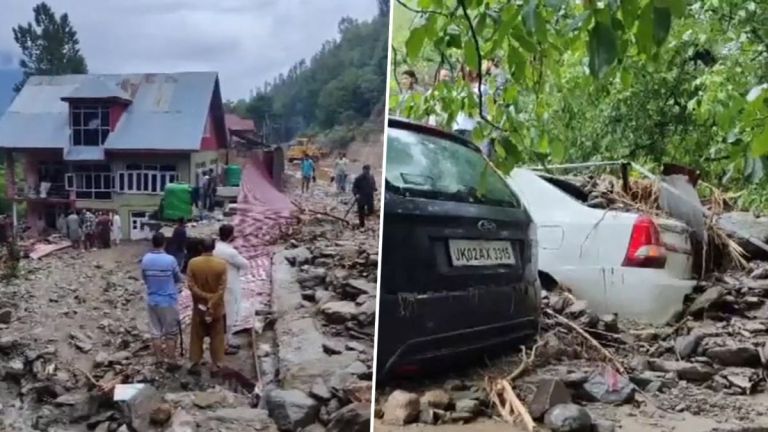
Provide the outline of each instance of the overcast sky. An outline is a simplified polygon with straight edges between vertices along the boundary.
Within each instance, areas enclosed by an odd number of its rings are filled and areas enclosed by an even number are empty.
[[[81,46],[91,72],[112,73],[167,72],[198,70],[214,70],[219,72],[224,99],[235,99],[248,96],[249,90],[287,69],[301,58],[308,58],[319,49],[323,41],[337,37],[337,23],[344,15],[365,21],[377,14],[376,0],[46,0],[57,14],[67,12],[79,35]],[[0,68],[12,67],[18,60],[19,52],[10,29],[18,23],[32,21],[32,8],[36,0],[0,0]]]

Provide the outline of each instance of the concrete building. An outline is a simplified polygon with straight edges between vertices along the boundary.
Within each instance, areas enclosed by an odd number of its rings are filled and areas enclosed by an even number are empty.
[[[124,238],[141,238],[141,224],[159,205],[165,186],[173,182],[199,183],[202,171],[212,168],[218,170],[223,161],[219,160],[220,151],[226,149],[228,140],[218,76],[214,71],[152,74],[32,76],[0,120],[0,149],[5,157],[6,196],[14,202],[14,222],[19,203],[25,204],[28,224],[33,231],[40,233],[54,228],[58,215],[72,209],[110,210],[120,212]]]

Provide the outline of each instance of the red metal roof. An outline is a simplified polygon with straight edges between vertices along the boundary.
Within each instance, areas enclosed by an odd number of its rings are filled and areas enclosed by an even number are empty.
[[[235,114],[231,113],[225,113],[225,123],[228,130],[251,131],[255,131],[255,126],[253,120],[248,119],[244,119]]]

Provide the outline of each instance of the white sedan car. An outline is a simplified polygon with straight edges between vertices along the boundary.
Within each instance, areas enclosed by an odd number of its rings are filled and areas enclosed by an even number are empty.
[[[654,218],[636,213],[590,208],[559,184],[556,179],[525,169],[515,169],[508,178],[508,182],[523,202],[537,225],[540,275],[545,288],[555,282],[570,289],[575,296],[588,302],[591,309],[598,313],[617,313],[621,316],[651,323],[661,323],[668,320],[681,310],[684,296],[690,292],[697,283],[692,273],[692,251],[688,226],[675,220]]]

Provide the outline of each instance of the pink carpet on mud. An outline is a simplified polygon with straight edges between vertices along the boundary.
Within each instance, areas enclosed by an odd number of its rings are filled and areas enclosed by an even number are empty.
[[[239,252],[250,264],[249,269],[241,274],[242,304],[235,326],[236,332],[253,327],[254,315],[257,310],[271,310],[271,268],[272,246],[278,241],[281,227],[294,221],[292,213],[295,209],[290,200],[273,186],[264,166],[258,160],[244,166],[241,183],[241,189],[236,206],[237,212],[233,221],[235,228],[236,238],[233,244]],[[192,305],[191,296],[188,290],[184,290],[179,300],[179,309],[182,321],[186,324],[190,320]]]

